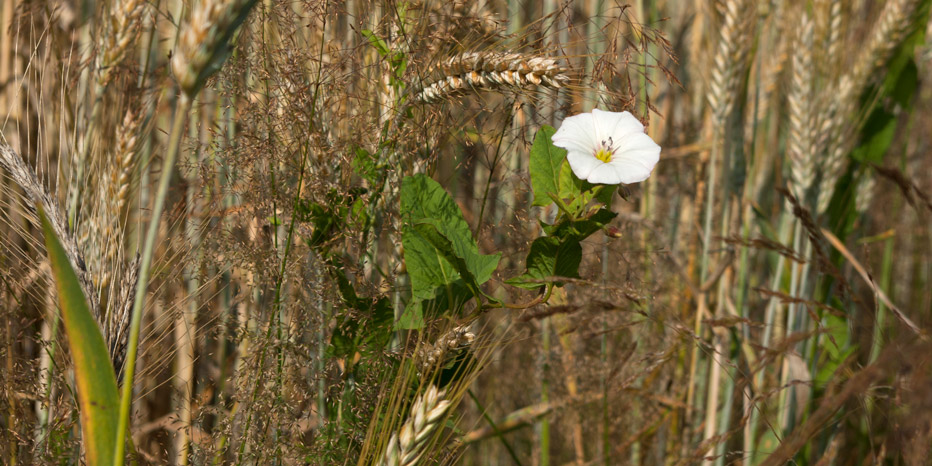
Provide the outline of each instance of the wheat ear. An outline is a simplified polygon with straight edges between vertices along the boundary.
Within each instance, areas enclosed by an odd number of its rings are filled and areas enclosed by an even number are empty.
[[[111,31],[107,38],[101,59],[101,67],[99,80],[102,86],[106,86],[112,76],[113,71],[123,60],[129,47],[136,36],[139,20],[145,10],[146,4],[143,0],[122,0],[111,11],[110,19]]]
[[[851,150],[853,138],[845,137],[856,127],[850,123],[852,114],[856,108],[859,94],[875,77],[874,71],[886,62],[895,48],[900,44],[913,21],[913,17],[919,2],[915,0],[892,0],[886,3],[882,12],[868,39],[866,47],[862,49],[850,71],[840,78],[836,87],[827,89],[823,100],[830,102],[823,124],[826,157],[822,165],[822,174],[817,203],[817,212],[823,212],[827,207],[837,181],[844,169],[846,160],[845,155]]]
[[[58,237],[75,271],[90,308],[96,319],[100,322],[98,295],[89,276],[83,256],[80,252],[74,237],[68,229],[65,216],[58,205],[39,181],[33,170],[25,162],[10,146],[0,143],[0,165],[6,170],[13,181],[18,184],[32,203],[32,210],[34,214],[36,208],[40,207],[44,210],[55,233]],[[31,221],[38,226],[38,217],[32,217]]]
[[[728,0],[721,4],[722,12],[721,33],[714,58],[708,94],[708,102],[718,128],[723,128],[727,116],[731,111],[735,102],[736,89],[740,81],[749,47],[749,29],[753,23],[753,15],[748,13],[754,10],[754,5],[745,0]]]
[[[468,347],[475,339],[475,334],[469,331],[467,326],[458,326],[449,331],[436,340],[434,344],[421,348],[418,352],[416,358],[416,365],[422,371],[426,371],[438,365],[443,365],[449,353]]]
[[[788,164],[790,168],[791,188],[795,196],[803,202],[807,199],[807,194],[813,183],[816,171],[816,158],[813,152],[813,138],[812,85],[813,75],[812,70],[813,22],[807,12],[803,14],[792,60],[792,71],[790,87],[788,95],[789,124],[788,139],[786,143]]]
[[[189,21],[180,36],[177,48],[172,58],[172,70],[182,90],[190,97],[195,95],[205,83],[206,79],[216,71],[216,65],[223,62],[230,52],[232,45],[230,39],[258,0],[199,0],[193,10]]]
[[[448,58],[433,68],[439,76],[432,82],[420,89],[417,94],[417,100],[429,103],[459,95],[470,90],[484,90],[523,89],[540,86],[545,88],[558,89],[569,84],[571,79],[566,68],[560,66],[555,58],[532,56],[513,53],[481,52],[466,52]]]
[[[422,459],[431,437],[440,425],[451,405],[449,401],[444,399],[445,393],[431,384],[425,393],[418,397],[413,403],[410,414],[398,433],[393,434],[380,464],[384,466],[413,466],[418,464]]]

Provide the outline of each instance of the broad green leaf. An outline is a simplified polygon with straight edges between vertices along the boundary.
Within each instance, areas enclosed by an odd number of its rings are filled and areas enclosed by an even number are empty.
[[[551,139],[556,130],[552,127],[545,125],[536,134],[530,153],[529,169],[534,197],[533,206],[545,206],[551,203],[550,194],[560,195],[560,177],[561,169],[567,153],[564,149],[554,146]]]
[[[532,244],[526,260],[526,271],[523,275],[507,280],[506,283],[525,289],[536,289],[550,282],[552,277],[558,277],[579,278],[578,270],[582,257],[582,249],[579,241],[572,239],[561,240],[561,238],[550,236],[537,238]],[[562,286],[561,282],[557,282],[556,286]]]
[[[39,214],[44,232],[47,251],[59,298],[62,316],[73,362],[86,462],[90,465],[106,465],[113,464],[118,418],[118,407],[119,399],[116,378],[102,334],[89,309],[77,277],[68,258],[44,212],[40,209]]]
[[[571,168],[568,161],[564,161],[560,169],[558,182],[559,184],[559,198],[567,202],[567,208],[570,214],[574,216],[584,215],[587,205],[594,200],[603,205],[610,205],[612,196],[617,191],[617,185],[600,185],[587,182],[576,177]]]
[[[419,235],[433,246],[436,252],[449,262],[454,268],[464,283],[476,297],[482,295],[479,285],[488,279],[497,266],[501,254],[491,255],[486,255],[467,253],[465,258],[459,256],[455,250],[453,243],[441,234],[437,224],[429,220],[425,220],[412,226]],[[481,282],[476,278],[477,274],[484,278]]]
[[[401,210],[405,223],[402,232],[406,268],[411,281],[412,299],[396,326],[400,328],[419,328],[423,325],[424,311],[429,310],[439,312],[455,309],[471,298],[482,295],[480,285],[488,281],[498,264],[501,255],[484,255],[479,253],[478,247],[458,206],[440,184],[425,175],[414,175],[403,180],[401,191]]]
[[[450,285],[461,278],[455,268],[444,256],[443,252],[426,239],[412,226],[405,225],[402,234],[402,241],[404,248],[404,256],[406,268],[412,285],[412,298],[416,300],[431,299],[435,296],[435,288]]]
[[[423,174],[404,178],[401,190],[401,211],[407,225],[430,224],[436,229],[437,233],[449,242],[449,248],[455,257],[463,260],[467,269],[474,277],[477,284],[485,283],[491,276],[498,264],[500,254],[492,255],[482,255],[458,206],[440,184]],[[435,267],[437,263],[445,267],[441,270],[432,271],[428,274],[436,276],[441,273],[445,278],[443,284],[451,283],[459,278],[458,274],[449,274],[446,266],[453,267],[451,260],[437,261],[429,255],[425,257],[415,257],[416,263],[428,265]],[[439,249],[434,245],[428,248],[421,244],[412,244],[419,253],[425,253],[429,250],[433,250],[433,254],[440,254],[441,259],[450,252]],[[409,241],[427,240],[423,236],[424,232],[418,233],[408,228],[403,233],[403,241],[406,236]],[[408,259],[408,247],[406,243],[405,248],[406,264]],[[409,275],[412,271],[411,264],[407,264]],[[412,287],[415,279],[412,275]]]
[[[447,311],[459,309],[475,295],[463,284],[462,279],[457,281],[445,287],[434,287],[434,296],[428,299],[412,300],[406,307],[399,319],[395,324],[395,329],[422,329],[426,323],[425,316],[434,317]]]

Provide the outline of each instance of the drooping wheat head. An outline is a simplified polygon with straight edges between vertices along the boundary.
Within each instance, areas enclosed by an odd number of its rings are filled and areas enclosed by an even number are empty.
[[[475,339],[475,334],[469,331],[468,326],[458,326],[447,332],[437,339],[433,344],[422,347],[418,352],[416,356],[416,364],[419,370],[425,372],[437,366],[442,366],[450,353],[460,350],[467,347],[472,344]]]
[[[86,263],[75,239],[68,227],[66,217],[58,204],[39,181],[32,168],[28,166],[21,156],[6,144],[0,143],[0,167],[7,171],[12,180],[21,188],[32,203],[33,213],[36,207],[41,207],[45,212],[51,225],[59,239],[75,271],[91,310],[95,317],[100,321],[100,308],[97,293],[87,269]],[[34,216],[31,220],[38,226],[38,217]]]
[[[488,90],[516,90],[540,87],[558,89],[567,86],[572,80],[567,68],[561,66],[556,58],[535,56],[513,53],[485,52],[466,52],[448,58],[433,67],[435,79],[418,91],[416,100],[430,103],[460,95],[471,90],[475,91]]]

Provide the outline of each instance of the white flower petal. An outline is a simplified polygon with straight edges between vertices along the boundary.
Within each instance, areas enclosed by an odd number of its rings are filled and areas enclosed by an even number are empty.
[[[608,112],[597,109],[593,109],[593,114],[600,136],[606,139],[610,136],[616,145],[626,137],[632,134],[644,133],[644,128],[640,121],[629,112]]]
[[[613,185],[623,182],[616,168],[609,164],[604,164],[597,170],[593,170],[585,180],[594,184],[602,184]]]
[[[554,145],[570,150],[572,145],[582,152],[594,151],[598,146],[599,142],[596,138],[592,130],[595,125],[594,119],[592,114],[580,114],[565,119],[559,128],[552,137]]]
[[[580,179],[584,180],[589,178],[591,173],[598,171],[602,166],[607,165],[590,154],[586,154],[575,152],[571,152],[567,154],[567,159],[574,174]]]
[[[625,142],[613,155],[611,163],[620,162],[637,164],[645,169],[649,174],[659,160],[659,156],[661,149],[650,137],[643,133],[628,136]]]
[[[606,165],[611,168],[613,178],[615,181],[611,184],[619,184],[617,183],[630,184],[643,181],[649,177],[651,170],[644,167],[644,165],[636,161],[624,160],[619,161],[613,161]]]

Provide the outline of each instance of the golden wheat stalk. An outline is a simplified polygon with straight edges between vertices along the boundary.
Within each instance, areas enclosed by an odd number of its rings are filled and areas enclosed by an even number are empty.
[[[445,393],[439,390],[434,385],[430,385],[426,391],[414,401],[409,416],[398,433],[393,434],[380,464],[384,466],[415,466],[422,460],[430,439],[441,423],[451,405],[449,401],[444,399]]]
[[[429,103],[459,95],[468,91],[518,89],[541,87],[553,89],[559,89],[569,84],[571,80],[568,70],[560,65],[557,59],[553,58],[510,53],[484,52],[467,52],[450,57],[434,67],[435,73],[440,75],[433,81],[421,88],[417,93],[416,100]]]

